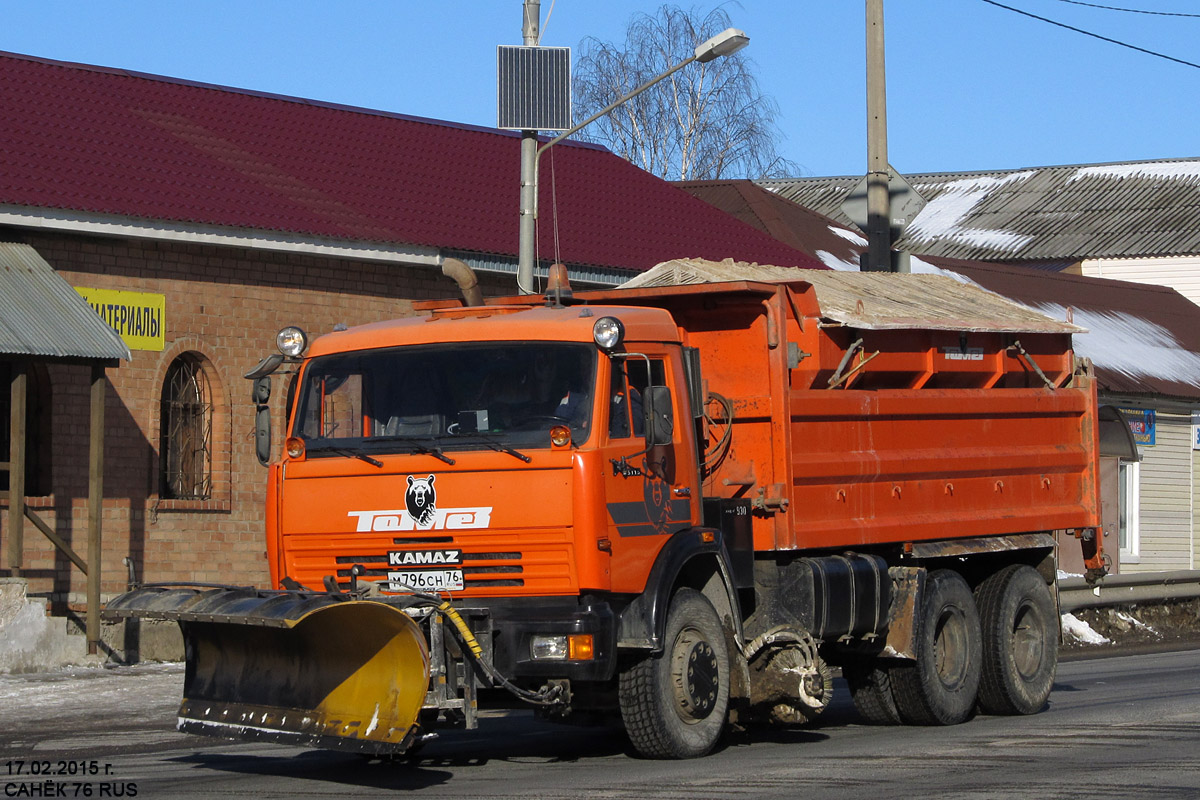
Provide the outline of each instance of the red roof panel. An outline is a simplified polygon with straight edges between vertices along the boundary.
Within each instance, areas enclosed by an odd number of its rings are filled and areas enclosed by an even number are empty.
[[[518,244],[520,139],[514,133],[180,81],[161,77],[0,53],[0,203],[5,204],[294,233],[382,243],[396,243],[515,256]],[[553,253],[552,216],[556,210],[562,256],[569,263],[642,270],[674,257],[722,258],[819,268],[819,263],[600,148],[564,142],[542,156],[538,248],[544,259]]]

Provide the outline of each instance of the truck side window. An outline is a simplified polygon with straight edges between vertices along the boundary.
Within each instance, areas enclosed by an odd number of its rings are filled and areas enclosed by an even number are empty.
[[[609,435],[610,439],[626,438],[630,436],[642,437],[644,432],[643,406],[641,400],[646,386],[653,380],[654,385],[665,385],[665,370],[663,359],[649,359],[649,378],[646,360],[637,356],[618,360],[614,359],[610,395],[610,412]]]
[[[610,393],[609,439],[615,439],[628,438],[631,434],[630,430],[628,393],[625,375],[624,360],[613,360],[612,365]]]
[[[321,419],[319,436],[330,438],[358,437],[363,435],[363,383],[361,374],[349,374],[339,376],[331,375],[326,378],[323,388],[323,396],[320,408]]]

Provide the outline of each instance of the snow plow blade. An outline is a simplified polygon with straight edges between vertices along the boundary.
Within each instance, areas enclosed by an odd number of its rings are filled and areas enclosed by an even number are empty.
[[[417,623],[400,608],[371,600],[348,600],[344,596],[301,592],[265,592],[237,589],[210,590],[145,588],[117,597],[107,607],[106,616],[178,620],[186,647],[186,674],[178,726],[184,732],[229,738],[265,741],[384,754],[405,752],[417,734],[417,719],[429,686],[429,655],[425,637]]]

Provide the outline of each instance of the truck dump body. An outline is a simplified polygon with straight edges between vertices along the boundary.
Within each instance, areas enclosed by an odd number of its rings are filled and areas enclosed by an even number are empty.
[[[709,456],[716,462],[704,481],[704,495],[752,500],[754,550],[828,549],[1090,527],[1098,524],[1095,385],[1086,370],[1077,370],[1069,338],[1076,327],[1026,312],[984,291],[940,276],[813,273],[811,280],[770,284],[745,281],[619,292],[624,303],[649,303],[671,311],[685,346],[697,347],[707,391],[725,398],[733,415],[727,450]],[[726,410],[710,401],[709,445],[720,448]],[[616,295],[596,293],[596,301],[616,302]]]

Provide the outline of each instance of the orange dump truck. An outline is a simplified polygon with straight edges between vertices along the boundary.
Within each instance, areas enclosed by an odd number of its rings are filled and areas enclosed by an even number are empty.
[[[618,713],[637,751],[652,757],[693,757],[710,751],[728,724],[804,723],[830,703],[832,666],[841,667],[860,713],[876,723],[954,724],[974,713],[1033,714],[1047,702],[1057,663],[1056,534],[1075,534],[1090,568],[1100,573],[1096,391],[1089,367],[1071,352],[1071,327],[941,276],[815,273],[787,283],[748,281],[495,299],[482,306],[425,302],[421,316],[334,332],[308,344],[296,329],[280,335],[286,346],[251,375],[262,410],[268,406],[269,371],[291,364],[287,442],[269,471],[266,532],[273,590],[147,586],[113,601],[109,614],[177,619],[184,631],[189,663],[179,726],[187,731],[389,753],[404,753],[448,723],[475,727],[478,707],[531,704],[549,718]]]

